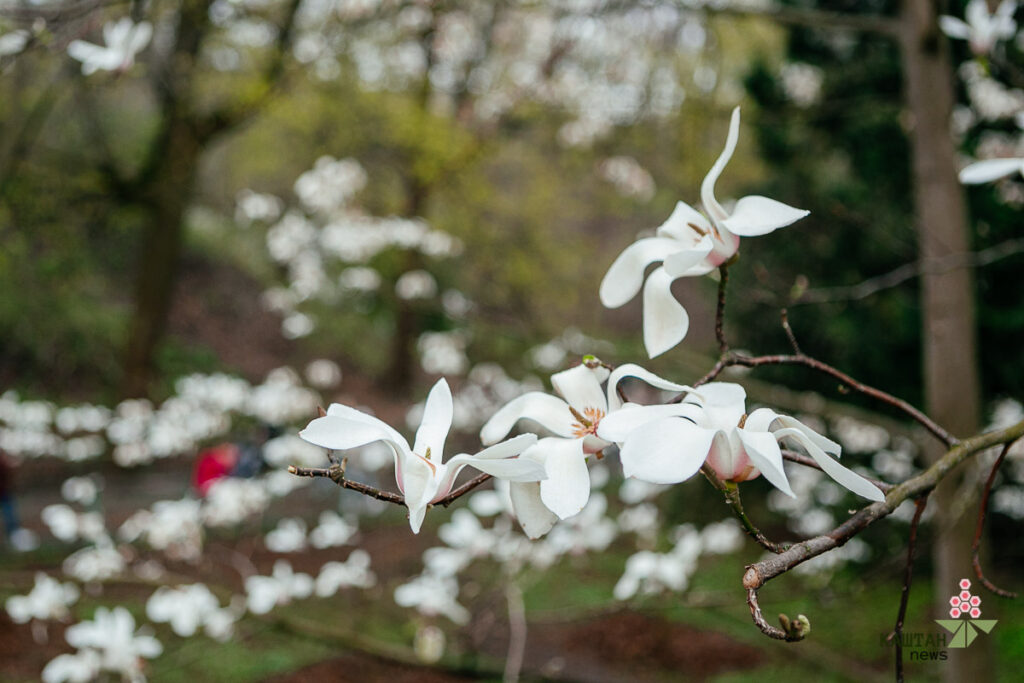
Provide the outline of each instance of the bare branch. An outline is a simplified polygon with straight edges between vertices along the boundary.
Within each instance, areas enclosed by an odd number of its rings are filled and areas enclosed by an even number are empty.
[[[948,447],[957,445],[960,441],[922,412],[905,401],[885,392],[860,382],[839,370],[823,362],[803,354],[789,355],[768,355],[752,357],[734,353],[730,353],[716,363],[712,370],[692,385],[698,387],[713,380],[726,368],[732,366],[740,366],[752,368],[767,365],[801,365],[832,377],[851,389],[895,408],[901,411],[924,427]]]
[[[328,468],[309,468],[292,466],[288,466],[288,472],[301,477],[320,477],[330,479],[343,488],[350,489],[379,500],[399,505],[405,505],[405,500],[402,495],[380,490],[366,484],[344,478],[344,469],[339,465],[333,465]]]
[[[997,472],[1014,442],[1010,442],[1006,444],[993,465],[984,487],[983,494],[979,507],[975,536],[972,546],[972,563],[977,577],[988,590],[1002,597],[1011,598],[1019,597],[1017,593],[998,587],[985,577],[982,569],[979,555],[981,540],[983,533],[989,498]]]
[[[723,493],[734,514],[740,522],[745,532],[760,545],[768,551],[778,554],[783,552],[790,547],[791,543],[777,543],[769,540],[749,518],[742,507],[738,487],[735,483],[722,481],[706,463],[701,469],[702,473],[714,487]]]
[[[454,490],[444,497],[432,505],[448,507],[453,502],[462,496],[471,491],[492,478],[490,474],[480,474]]]
[[[855,285],[817,288],[804,291],[802,295],[790,303],[791,306],[809,304],[815,304],[862,300],[879,292],[896,286],[915,277],[925,274],[940,274],[962,268],[985,266],[1002,259],[1024,252],[1024,238],[1014,238],[976,252],[956,253],[929,262],[919,261],[905,264],[885,274],[867,279]]]
[[[918,527],[929,497],[925,494],[915,502],[916,508],[910,526],[907,559],[899,609],[896,624],[893,631],[888,638],[889,642],[895,639],[895,675],[898,683],[903,683],[902,632],[905,619],[913,573],[913,565],[916,553],[916,540]]]
[[[757,600],[757,592],[765,583],[804,562],[843,545],[874,522],[889,515],[905,501],[928,493],[956,467],[970,457],[993,446],[1009,443],[1024,436],[1024,420],[1010,427],[976,436],[957,443],[928,469],[889,490],[884,501],[873,503],[862,509],[830,532],[795,544],[784,552],[746,567],[742,583],[748,592],[748,602],[753,620],[760,630],[770,637],[785,640],[800,640],[807,632],[785,631],[769,625],[764,619]]]
[[[726,300],[726,291],[728,280],[728,263],[719,266],[720,280],[719,280],[717,304],[715,323],[715,334],[718,341],[720,353],[723,356],[728,353],[729,347],[724,335],[724,316]]]

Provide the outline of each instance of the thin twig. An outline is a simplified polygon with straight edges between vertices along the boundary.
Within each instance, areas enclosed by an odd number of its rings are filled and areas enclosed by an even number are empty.
[[[719,271],[720,277],[719,282],[716,314],[715,323],[715,332],[719,345],[720,352],[723,357],[728,353],[729,347],[724,334],[724,318],[726,299],[726,291],[728,280],[728,264],[719,265]]]
[[[923,426],[948,447],[953,447],[960,443],[958,439],[922,412],[905,401],[885,392],[860,382],[839,370],[819,360],[802,354],[750,356],[734,353],[730,353],[717,362],[710,372],[692,385],[698,387],[713,380],[729,366],[757,367],[771,365],[800,365],[832,377],[851,389],[899,410]]]
[[[993,465],[984,487],[982,498],[979,507],[976,531],[972,547],[972,563],[977,577],[988,590],[1002,597],[1011,598],[1019,597],[1017,593],[998,587],[985,577],[980,560],[980,546],[987,510],[989,498],[996,474],[1014,442],[1006,444]]]
[[[492,476],[484,473],[475,477],[452,491],[446,496],[437,501],[434,505],[438,505],[448,507],[452,502],[486,482],[492,478]]]
[[[888,637],[889,642],[895,640],[895,671],[897,683],[903,683],[904,679],[903,670],[902,641],[902,633],[908,604],[910,588],[913,575],[913,565],[916,553],[916,542],[917,532],[921,518],[927,504],[928,498],[927,494],[915,501],[916,509],[910,525],[907,558],[901,596],[900,605],[894,630]]]
[[[399,505],[405,505],[405,500],[402,495],[380,490],[366,484],[344,478],[344,472],[340,465],[333,465],[329,468],[309,468],[292,466],[288,466],[288,472],[294,475],[302,477],[320,477],[330,479],[343,488],[350,489],[379,500]]]
[[[781,311],[781,324],[786,335],[795,354],[802,357],[804,355],[796,339],[788,319],[788,310],[784,307]]]
[[[739,494],[738,485],[734,483],[721,480],[706,463],[701,469],[702,473],[714,487],[723,493],[726,501],[741,524],[745,532],[760,545],[767,550],[777,554],[783,552],[792,545],[788,543],[776,543],[767,538],[749,518],[744,511]]]
[[[1007,428],[979,435],[959,442],[925,471],[890,489],[884,501],[873,503],[863,508],[830,532],[795,544],[783,553],[771,556],[746,567],[743,584],[748,593],[747,601],[756,626],[769,637],[785,640],[799,640],[807,634],[803,627],[786,631],[771,626],[764,620],[757,598],[757,591],[769,581],[802,563],[843,545],[873,523],[889,515],[905,501],[928,493],[956,467],[970,457],[993,446],[1009,443],[1024,436],[1024,420]]]

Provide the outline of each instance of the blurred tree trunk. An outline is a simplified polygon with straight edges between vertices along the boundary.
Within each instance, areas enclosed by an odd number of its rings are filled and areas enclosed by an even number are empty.
[[[269,101],[283,78],[285,57],[289,53],[300,0],[288,0],[273,53],[265,65],[259,82],[245,96],[208,111],[200,111],[193,102],[193,86],[198,74],[201,46],[211,28],[210,9],[213,0],[181,0],[173,49],[153,71],[152,86],[159,100],[161,127],[148,152],[146,162],[136,178],[129,181],[115,178],[114,183],[127,200],[145,208],[145,222],[136,282],[134,312],[129,330],[120,392],[125,396],[146,396],[154,368],[154,358],[165,332],[174,292],[185,235],[185,214],[191,199],[203,151],[216,136],[239,127],[254,117]]]
[[[973,271],[966,267],[938,273],[928,267],[941,258],[970,251],[970,240],[964,193],[957,179],[955,151],[948,127],[954,99],[953,75],[946,38],[938,31],[938,4],[930,0],[903,0],[901,42],[907,105],[910,115],[915,216],[922,264],[921,295],[926,412],[956,435],[965,436],[978,432],[980,417]],[[963,494],[963,474],[947,478],[930,498],[936,515],[934,551],[935,601],[938,619],[946,615],[948,600],[960,578],[973,576],[971,560],[975,506]],[[979,637],[968,649],[949,649],[949,661],[942,667],[945,681],[990,680],[993,674],[991,640]],[[931,462],[945,450],[931,440],[925,455]]]
[[[147,211],[136,281],[134,310],[129,331],[122,383],[122,395],[127,396],[146,396],[154,368],[153,363],[156,350],[164,335],[172,302],[185,233],[185,211],[191,196],[202,148],[202,144],[186,121],[179,118],[171,121],[167,129],[167,156],[142,192]]]

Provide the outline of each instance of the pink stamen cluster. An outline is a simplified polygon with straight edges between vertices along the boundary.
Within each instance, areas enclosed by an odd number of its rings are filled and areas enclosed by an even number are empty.
[[[951,608],[949,613],[951,617],[955,619],[968,615],[972,618],[976,619],[981,616],[980,605],[981,601],[980,597],[972,595],[968,590],[972,583],[966,578],[960,580],[959,585],[961,592],[957,595],[952,596],[950,599]]]

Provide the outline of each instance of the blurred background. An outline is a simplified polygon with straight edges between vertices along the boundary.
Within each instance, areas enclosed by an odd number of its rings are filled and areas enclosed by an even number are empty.
[[[615,456],[594,465],[591,506],[535,544],[526,543],[490,490],[428,514],[423,533],[412,536],[400,508],[286,473],[287,465],[326,466],[325,454],[294,436],[322,404],[355,405],[412,435],[430,384],[445,375],[456,397],[451,452],[477,452],[479,427],[498,407],[590,354],[617,365],[633,361],[681,384],[696,380],[715,363],[715,281],[679,280],[673,289],[692,321],[684,344],[652,361],[642,349],[640,297],[616,311],[601,307],[597,287],[614,258],[637,237],[652,234],[680,200],[697,206],[701,181],[723,148],[731,110],[743,110],[739,148],[716,187],[719,199],[759,193],[812,212],[786,230],[744,242],[730,278],[725,331],[734,347],[757,353],[789,353],[779,316],[784,307],[803,351],[923,408],[960,436],[1022,419],[1024,300],[1020,297],[1022,178],[964,189],[954,175],[969,159],[1024,155],[1023,43],[1014,30],[986,49],[942,35],[933,3],[829,0],[811,2],[290,0],[0,1],[0,442],[6,541],[0,552],[0,680],[150,679],[155,680],[863,680],[888,679],[912,504],[841,549],[775,581],[761,592],[766,613],[808,614],[814,632],[799,645],[770,642],[752,626],[739,577],[760,551],[730,524],[719,494],[697,479],[669,489],[624,481]],[[797,368],[727,374],[747,388],[749,403],[793,414],[843,443],[846,466],[894,483],[923,469],[935,453],[925,434],[898,414]],[[979,490],[989,468],[967,469],[926,515],[905,631],[933,634],[970,549]],[[792,470],[796,503],[757,480],[743,486],[747,509],[771,538],[792,540],[828,531],[859,501],[814,472]],[[1024,609],[974,587],[986,616],[1000,622],[963,663],[930,658],[931,644],[905,652],[913,680],[961,680],[964,670],[1009,681],[1024,663]],[[1014,453],[997,481],[984,547],[993,581],[1012,584],[1023,556],[1024,460]],[[394,491],[389,454],[371,448],[350,457],[350,477]],[[966,4],[954,1],[940,12],[963,18]],[[120,643],[111,655],[97,632]]]

